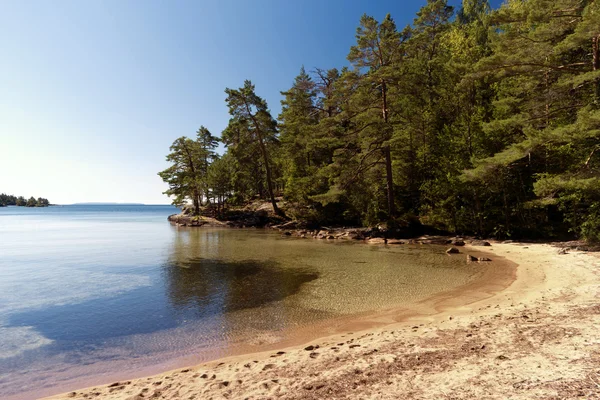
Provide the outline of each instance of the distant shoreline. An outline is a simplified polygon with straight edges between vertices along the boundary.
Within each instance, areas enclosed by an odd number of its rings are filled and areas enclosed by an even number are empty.
[[[84,205],[91,206],[89,205],[98,206],[169,206],[176,207],[169,204],[156,204],[134,203],[126,203],[96,202],[86,202],[82,203],[64,204],[61,205],[70,206],[79,206]]]

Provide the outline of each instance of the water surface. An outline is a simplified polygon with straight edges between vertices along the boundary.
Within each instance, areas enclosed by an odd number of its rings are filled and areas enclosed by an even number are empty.
[[[463,257],[448,257],[442,248],[431,246],[410,246],[384,247],[288,238],[269,231],[195,228],[179,228],[169,225],[165,218],[177,210],[169,206],[64,206],[40,209],[0,208],[0,398],[27,392],[52,393],[52,389],[95,377],[98,382],[118,369],[124,373],[164,363],[174,358],[190,356],[194,360],[229,354],[229,349],[240,343],[260,344],[281,342],[295,328],[308,327],[346,316],[415,303],[438,293],[459,287],[481,276],[481,266],[465,263]]]

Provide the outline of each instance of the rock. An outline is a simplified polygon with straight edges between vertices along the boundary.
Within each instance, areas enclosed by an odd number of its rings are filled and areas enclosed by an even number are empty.
[[[285,234],[283,235],[288,236],[292,236],[292,233],[289,231],[287,231],[283,233]]]
[[[454,240],[450,243],[454,246],[464,246],[465,244],[466,243],[462,240]]]
[[[392,245],[398,245],[405,244],[405,242],[401,240],[395,239],[388,239],[387,242],[387,244]]]
[[[467,261],[468,263],[473,262],[478,262],[479,260],[478,258],[471,255],[467,255]]]
[[[325,239],[329,234],[329,232],[324,230],[320,230],[316,235],[316,238],[319,239]]]
[[[451,243],[452,241],[446,237],[434,236],[430,236],[426,235],[416,239],[417,243],[421,244],[436,245],[446,245]]]
[[[459,254],[460,252],[457,248],[453,247],[452,247],[446,250],[447,255],[448,254]]]
[[[367,243],[370,244],[386,244],[387,242],[385,238],[370,238],[372,239],[368,239]]]
[[[481,240],[473,240],[471,243],[471,245],[476,246],[491,246],[491,244],[489,242]]]
[[[482,257],[478,258],[478,261],[481,262],[489,262],[493,261],[489,258],[485,257]]]
[[[567,248],[561,248],[558,250],[558,254],[561,255],[563,255],[568,254],[568,250],[570,249]]]

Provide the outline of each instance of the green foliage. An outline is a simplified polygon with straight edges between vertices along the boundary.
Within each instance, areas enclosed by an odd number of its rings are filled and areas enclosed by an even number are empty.
[[[180,207],[190,201],[193,205],[193,213],[197,216],[200,212],[200,207],[204,200],[209,201],[210,197],[210,189],[208,184],[209,168],[216,157],[215,149],[218,141],[203,125],[197,132],[196,140],[183,137],[176,139],[170,147],[171,152],[167,155],[166,160],[172,165],[157,174],[170,186],[164,193],[172,197],[173,204]]]
[[[219,202],[243,202],[257,197],[270,199],[277,211],[275,196],[283,196],[287,203],[288,216],[321,225],[350,224],[375,225],[383,221],[405,227],[418,225],[417,221],[445,231],[502,237],[581,237],[591,241],[600,240],[600,89],[600,2],[588,0],[507,0],[498,10],[491,10],[487,0],[464,0],[457,13],[443,0],[427,0],[411,25],[399,30],[389,14],[381,22],[365,14],[360,19],[355,43],[348,52],[349,67],[306,71],[303,67],[289,89],[282,92],[282,110],[276,122],[249,80],[240,89],[226,89],[231,120],[221,136],[227,152],[220,158],[214,154],[215,139],[200,128],[197,141],[181,138],[172,146],[171,168],[162,173],[177,204],[197,198],[217,197]],[[199,163],[193,173],[186,158]],[[191,158],[180,150],[191,147]]]
[[[272,117],[265,100],[258,96],[255,92],[255,86],[247,79],[243,87],[236,89],[226,89],[227,98],[226,100],[231,118],[228,128],[229,132],[224,133],[224,144],[236,146],[231,155],[236,159],[242,177],[249,179],[253,178],[258,182],[263,180],[259,177],[263,175],[261,170],[263,170],[269,197],[275,213],[280,214],[275,197],[274,177],[272,171],[273,162],[270,156],[271,148],[278,145],[277,123]],[[250,163],[243,162],[256,157],[257,153],[262,156],[262,166],[256,162]],[[262,186],[258,185],[258,194],[262,197]],[[244,170],[249,163],[252,171]],[[249,153],[249,149],[258,150],[258,152]]]

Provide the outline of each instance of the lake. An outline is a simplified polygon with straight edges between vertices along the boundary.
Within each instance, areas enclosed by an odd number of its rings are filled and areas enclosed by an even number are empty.
[[[272,347],[333,332],[352,317],[399,307],[409,309],[433,296],[460,288],[482,277],[484,269],[476,263],[466,264],[463,255],[449,258],[439,246],[373,246],[284,237],[270,230],[250,229],[178,228],[169,224],[166,217],[178,211],[172,206],[82,206],[40,208],[0,207],[0,398],[25,398],[105,382],[114,377],[131,377],[247,351]]]

